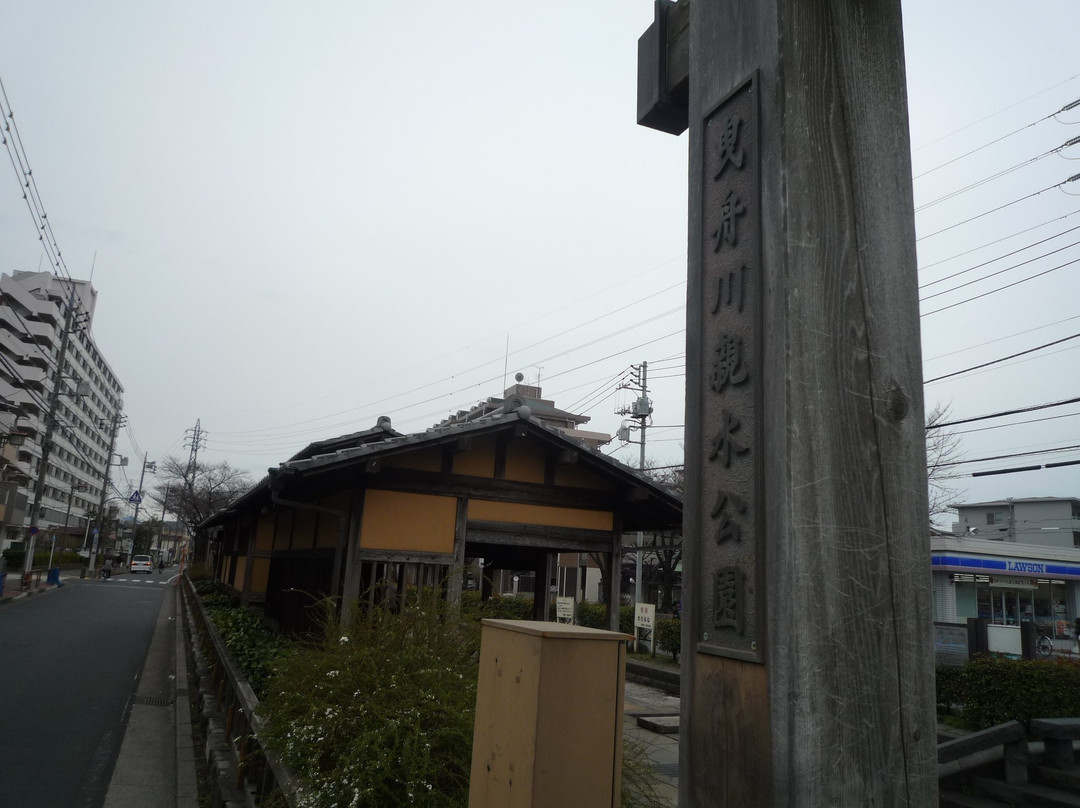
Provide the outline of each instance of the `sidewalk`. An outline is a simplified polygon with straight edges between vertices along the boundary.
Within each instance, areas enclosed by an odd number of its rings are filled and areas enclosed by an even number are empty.
[[[653,767],[661,782],[657,795],[668,805],[676,806],[678,802],[679,749],[678,728],[678,717],[680,709],[680,699],[648,685],[627,681],[625,685],[624,702],[624,736],[635,740],[645,747]]]
[[[120,750],[104,802],[104,808],[198,808],[198,795],[187,680],[187,649],[181,620],[180,589],[171,585],[165,595],[131,705]]]

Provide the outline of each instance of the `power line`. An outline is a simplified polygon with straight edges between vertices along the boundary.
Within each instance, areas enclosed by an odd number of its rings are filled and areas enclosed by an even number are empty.
[[[943,282],[950,280],[994,263],[1050,241],[1061,236],[1080,229],[1080,224],[1053,235],[1032,243],[968,268],[943,277],[937,280],[924,283],[919,286],[920,291]],[[1076,246],[1078,242],[1074,242],[1071,246]]]
[[[1080,333],[1070,335],[1070,336],[1007,356],[951,373],[936,377],[925,381],[924,385],[929,384],[959,375],[977,370],[997,364],[1050,347],[1075,339],[1080,337]]]
[[[927,317],[988,296],[1014,287],[1080,262],[1080,258],[1078,258],[1016,281],[955,303],[927,312],[923,312],[919,317]]]
[[[1063,181],[986,211],[932,233],[916,238],[916,243],[944,233],[971,222],[1000,211],[1027,200],[1038,196],[1052,189],[1061,187],[1065,184],[1076,180],[1080,175],[1075,175]]]
[[[1080,210],[1075,210],[1038,224],[988,242],[983,243],[975,247],[928,264],[919,265],[918,269],[920,273],[937,266],[997,244],[1011,240],[1019,236],[1039,229],[1055,222],[1070,218],[1080,212]],[[1071,231],[1071,229],[1058,234],[1058,236]],[[1001,257],[1006,257],[1014,253],[1009,253]]]
[[[927,431],[986,420],[1037,411],[1076,403],[1080,403],[1080,396],[1070,399],[1025,407],[962,419],[958,419],[948,422],[943,422],[928,426]]]
[[[1076,74],[1038,92],[998,110],[953,131],[940,136],[933,140],[914,148],[913,151],[919,151],[953,136],[1037,97],[1072,81],[1080,76],[1080,74]],[[1038,119],[996,140],[979,147],[960,157],[964,157],[1022,131],[1077,106],[1080,101],[1075,101],[1063,106],[1060,110]],[[937,169],[932,169],[920,176]]]
[[[1035,450],[988,457],[968,460],[959,460],[937,464],[941,467],[950,467],[960,465],[983,462],[989,462],[1007,459],[1012,459],[1022,457],[1056,453],[1076,450],[1080,449],[1080,444],[1074,445],[1042,450]]]
[[[939,292],[920,298],[920,304],[931,299],[957,291],[968,286],[976,284],[1050,256],[1079,245],[1079,241],[1058,248],[1010,266]],[[951,277],[955,277],[960,274],[964,274],[970,270],[966,270]]]
[[[1080,142],[1080,136],[1073,138],[1060,146],[1042,153],[1036,156],[961,188],[947,194],[932,201],[919,205],[914,208],[915,213],[949,200],[968,191],[972,190],[999,178],[1007,175],[1046,157],[1060,152]]]

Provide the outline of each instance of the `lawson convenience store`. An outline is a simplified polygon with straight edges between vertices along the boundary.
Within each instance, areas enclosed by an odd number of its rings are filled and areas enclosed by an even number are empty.
[[[1080,612],[1080,549],[1064,548],[957,537],[933,537],[931,543],[931,562],[933,578],[933,609],[935,622],[962,623],[969,617],[985,618],[994,626],[1019,628],[1020,621],[1034,620],[1037,633],[1050,635],[1056,642],[1075,638],[1075,620]]]

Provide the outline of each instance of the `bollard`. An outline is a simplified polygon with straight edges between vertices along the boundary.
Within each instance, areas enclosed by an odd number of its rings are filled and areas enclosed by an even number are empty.
[[[6,572],[0,572],[0,597],[2,597],[4,592],[4,588],[6,580]]]

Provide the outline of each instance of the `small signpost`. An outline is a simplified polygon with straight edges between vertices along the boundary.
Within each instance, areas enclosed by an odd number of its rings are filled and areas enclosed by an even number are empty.
[[[572,623],[574,614],[574,599],[571,597],[558,596],[556,599],[556,613],[557,621],[561,622],[564,620],[568,623]]]
[[[639,645],[640,641],[638,630],[643,628],[648,634],[651,654],[655,655],[655,633],[654,629],[655,621],[655,605],[647,603],[640,602],[635,604],[635,650],[640,653],[640,649]]]

